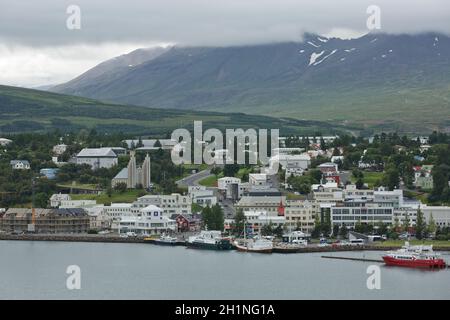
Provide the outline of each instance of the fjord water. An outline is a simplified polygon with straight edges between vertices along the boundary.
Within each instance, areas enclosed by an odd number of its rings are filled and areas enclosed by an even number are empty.
[[[149,244],[119,244],[97,243],[0,241],[0,299],[450,299],[450,270],[430,271],[389,267],[379,263],[381,270],[381,290],[368,290],[366,283],[368,276],[366,267],[375,263],[341,260],[322,259],[320,254],[274,254],[270,255],[196,250],[183,247],[162,247]],[[81,290],[68,290],[66,286],[66,270],[69,265],[78,265],[81,269]],[[380,259],[382,252],[348,252],[327,254],[330,255]],[[450,257],[447,253],[444,257],[449,262]]]

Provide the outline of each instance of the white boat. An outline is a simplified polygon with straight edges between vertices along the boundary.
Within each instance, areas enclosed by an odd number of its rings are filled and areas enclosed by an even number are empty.
[[[248,239],[241,243],[237,241],[235,242],[235,246],[238,251],[245,252],[266,253],[272,253],[273,249],[273,242],[269,240],[265,239]]]

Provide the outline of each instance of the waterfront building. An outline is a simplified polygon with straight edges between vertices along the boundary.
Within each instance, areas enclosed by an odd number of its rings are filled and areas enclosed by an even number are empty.
[[[73,209],[49,209],[35,208],[35,233],[85,233],[89,230],[90,224],[90,220],[88,215],[85,210],[77,208]],[[9,208],[0,219],[0,230],[7,232],[28,232],[28,226],[32,224],[32,210],[27,208]]]
[[[260,211],[267,212],[271,216],[278,216],[278,210],[281,202],[283,205],[286,201],[286,197],[282,195],[279,191],[275,189],[259,190],[254,190],[250,189],[248,193],[243,196],[236,204],[236,209],[242,209],[245,211]]]
[[[331,218],[332,224],[341,226],[354,227],[358,223],[375,225],[381,223],[392,225],[394,214],[394,207],[388,207],[383,204],[377,203],[373,203],[362,201],[348,201],[336,204],[330,208]]]
[[[426,222],[430,224],[431,217],[434,221],[436,225],[437,226],[442,228],[445,227],[450,227],[450,207],[448,206],[432,206],[424,205],[420,207],[420,208],[423,213]]]
[[[164,215],[163,210],[159,207],[152,205],[147,206],[147,207],[140,209],[138,214],[134,216],[125,216],[120,218],[118,230],[118,234],[126,234],[131,231],[137,235],[153,235],[176,231],[176,221],[171,219]]]
[[[316,202],[312,201],[296,200],[286,200],[285,208],[286,226],[289,231],[298,230],[307,233],[311,233],[314,228],[315,224],[315,219],[318,214],[320,214],[320,205]]]
[[[201,224],[202,222],[201,215],[197,214],[185,214],[177,215],[175,214],[171,216],[171,219],[176,221],[177,229],[178,232],[191,232],[200,231],[201,229]]]
[[[84,148],[77,154],[76,159],[76,163],[80,165],[85,164],[89,165],[93,170],[101,168],[110,168],[118,164],[118,157],[111,148]]]
[[[260,234],[263,227],[270,224],[275,228],[280,226],[284,226],[286,222],[286,218],[283,216],[275,216],[271,214],[266,211],[256,211],[250,210],[252,211],[244,211],[244,216],[245,214],[247,228],[251,227],[251,231],[255,234]]]

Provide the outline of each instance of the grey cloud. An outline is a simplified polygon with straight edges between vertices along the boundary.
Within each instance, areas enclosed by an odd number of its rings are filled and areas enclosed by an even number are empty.
[[[23,0],[0,0],[0,40],[5,44],[19,44],[33,46],[73,45],[78,43],[121,42],[166,42],[193,45],[222,45],[294,40],[299,40],[302,33],[306,31],[327,34],[333,29],[346,29],[364,32],[366,27],[366,8],[373,3],[381,8],[382,31],[391,33],[433,31],[446,33],[450,32],[450,3],[446,0],[411,1],[369,0],[316,1],[312,0],[153,0],[146,1],[134,0],[121,1],[113,0],[43,0],[30,2]],[[82,15],[82,30],[71,31],[66,28],[66,8],[72,4],[80,5]]]

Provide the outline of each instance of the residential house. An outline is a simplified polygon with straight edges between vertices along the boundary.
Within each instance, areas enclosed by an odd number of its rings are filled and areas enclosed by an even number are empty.
[[[414,181],[413,183],[415,187],[423,189],[429,190],[433,189],[433,177],[432,175],[433,165],[424,165],[422,166],[417,166],[413,167],[414,175]]]
[[[12,168],[12,169],[17,170],[29,170],[30,168],[30,164],[28,160],[12,160],[11,159],[10,164]]]
[[[196,214],[181,214],[179,215],[175,214],[171,216],[171,219],[176,221],[177,229],[178,232],[191,232],[200,231],[201,229],[201,222],[202,224],[201,216]]]

